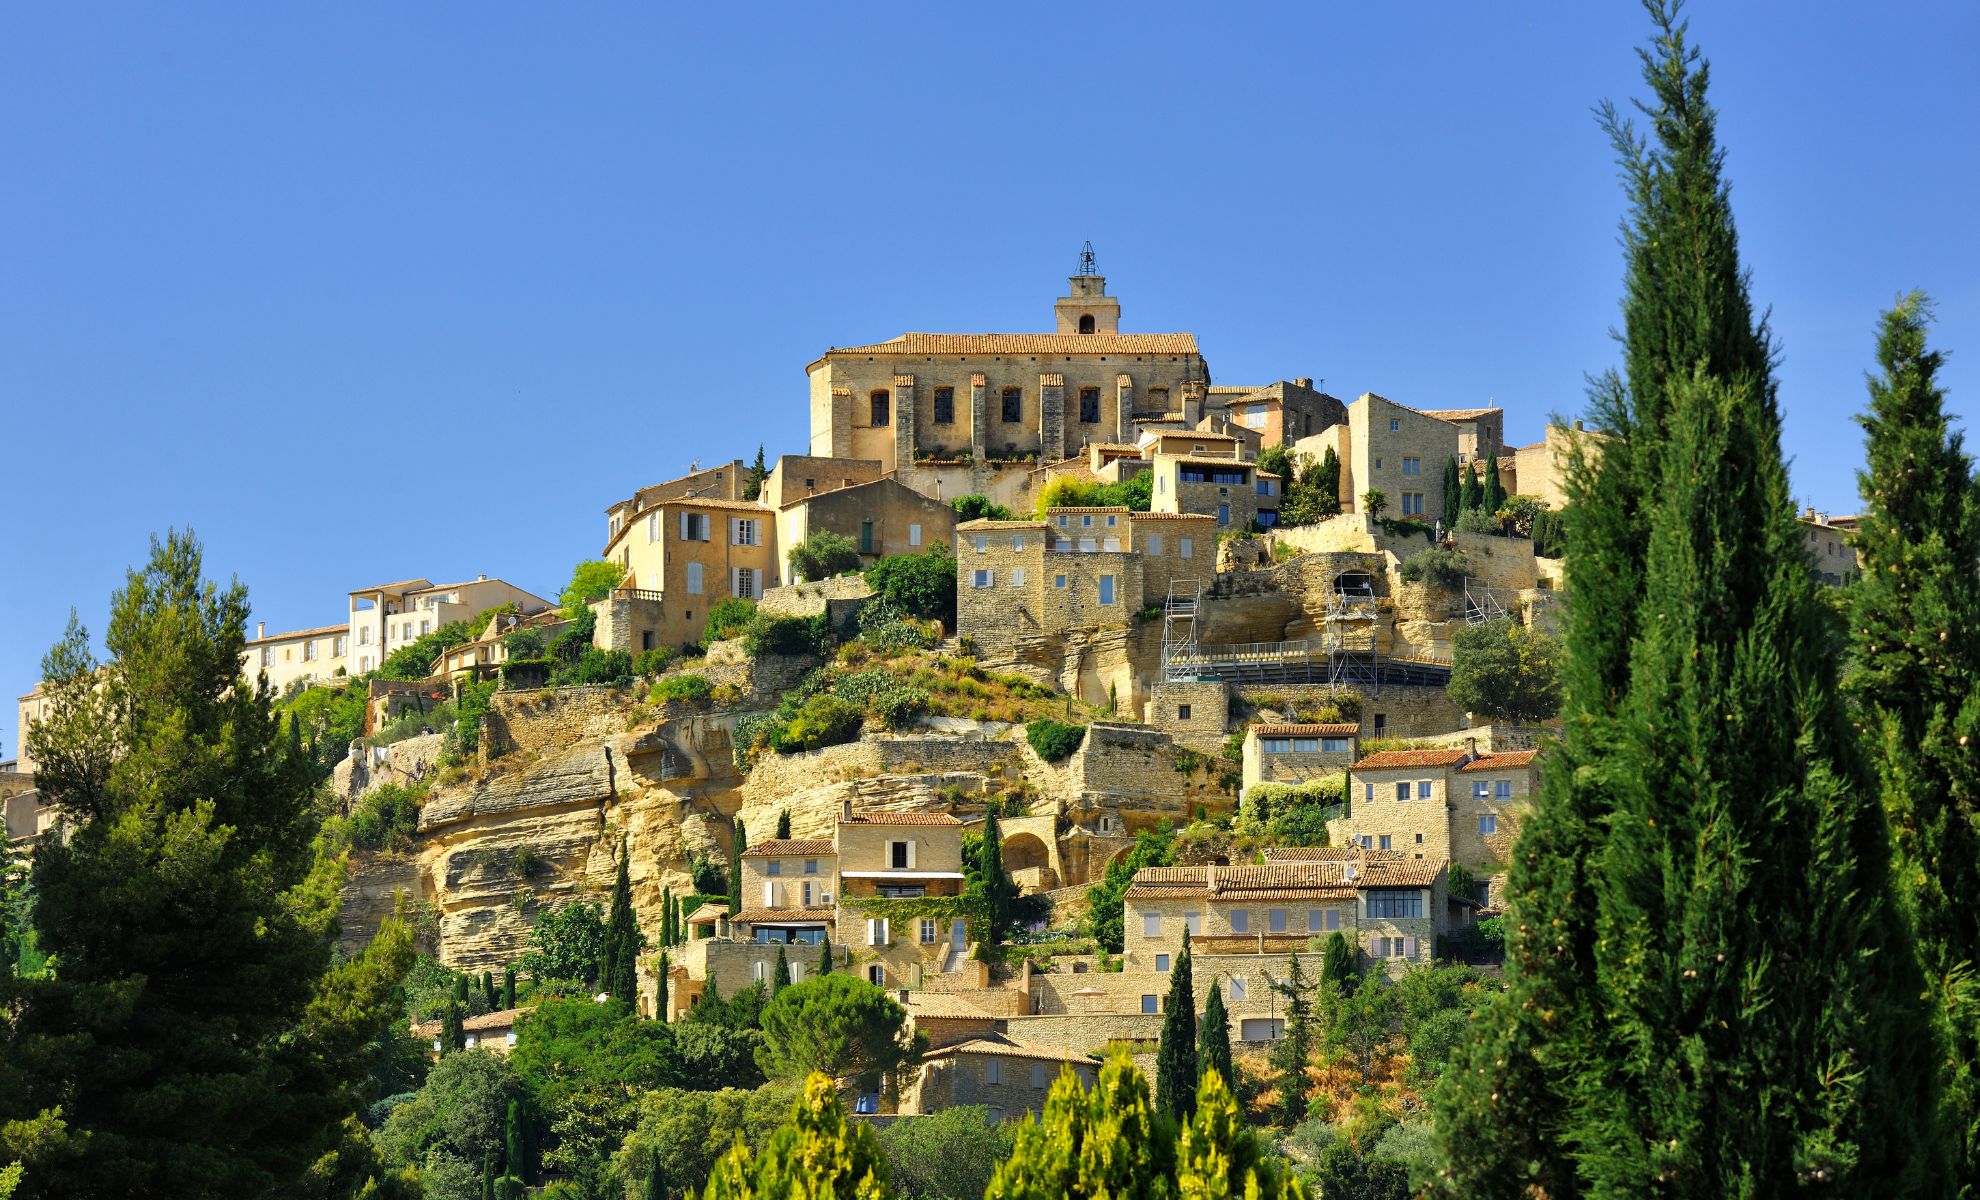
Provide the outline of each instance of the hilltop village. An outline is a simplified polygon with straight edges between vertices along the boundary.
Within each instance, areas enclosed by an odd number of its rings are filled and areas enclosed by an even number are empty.
[[[612,500],[565,593],[543,596],[498,578],[360,585],[326,609],[322,626],[251,637],[241,667],[280,696],[323,760],[353,867],[343,898],[343,940],[357,947],[401,904],[414,914],[426,953],[455,972],[501,974],[544,953],[546,921],[622,889],[638,922],[634,1007],[642,1018],[678,1023],[705,1000],[842,971],[881,987],[904,1007],[920,1056],[897,1087],[857,1097],[858,1111],[906,1116],[970,1103],[1013,1116],[1038,1108],[1062,1066],[1090,1080],[1101,1047],[1128,1044],[1151,1075],[1178,950],[1189,947],[1197,1009],[1216,991],[1236,1043],[1262,1053],[1285,1034],[1294,958],[1346,952],[1360,972],[1393,978],[1440,961],[1492,962],[1507,858],[1547,751],[1550,680],[1517,679],[1465,647],[1551,636],[1560,621],[1566,479],[1577,457],[1603,453],[1602,432],[1552,424],[1534,445],[1507,446],[1501,409],[1418,407],[1371,393],[1343,401],[1303,378],[1220,384],[1190,333],[1131,333],[1088,252],[1043,333],[915,334],[829,350],[806,367],[811,438],[801,453],[719,463]],[[8,837],[27,845],[51,827],[27,756],[0,769]],[[513,983],[455,1030],[422,1024],[418,1036],[505,1050],[518,1017]],[[1852,578],[1851,521],[1807,512],[1802,533],[1826,582]],[[43,713],[40,690],[20,699],[23,731]]]

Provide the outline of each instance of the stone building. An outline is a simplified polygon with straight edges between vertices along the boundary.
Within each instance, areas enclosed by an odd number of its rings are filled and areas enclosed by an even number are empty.
[[[992,483],[986,477],[999,463],[1060,462],[1093,442],[1132,443],[1137,416],[1161,416],[1194,403],[1198,420],[1209,373],[1192,334],[1121,334],[1119,303],[1087,260],[1054,307],[1054,332],[1022,334],[904,334],[883,343],[833,348],[809,365],[812,456],[872,460],[918,490],[950,496],[982,491],[1005,503],[1023,482]]]
[[[1480,754],[1474,745],[1455,749],[1384,751],[1360,759],[1352,767],[1349,812],[1329,824],[1330,841],[1375,852],[1392,852],[1412,860],[1456,862],[1466,868],[1481,891],[1470,899],[1496,906],[1502,899],[1504,870],[1524,816],[1540,783],[1535,751]]]
[[[348,593],[349,610],[346,652],[351,674],[360,675],[378,668],[391,653],[448,624],[468,619],[507,603],[526,616],[551,608],[550,601],[499,579],[481,576],[471,581],[436,585],[425,579],[413,579],[355,589]]]
[[[714,602],[731,597],[755,600],[780,581],[774,511],[761,503],[716,497],[642,499],[639,495],[608,510],[608,542],[601,556],[623,566],[627,575],[614,597],[645,602],[638,620],[638,643],[621,647],[633,651],[698,642]]]
[[[500,1010],[464,1018],[463,1023],[466,1050],[482,1050],[505,1058],[510,1053],[517,1041],[516,1027],[523,1016],[536,1010],[533,1006]],[[437,1060],[442,1051],[441,1038],[444,1032],[444,1023],[440,1021],[413,1022],[409,1028],[414,1039],[428,1042],[430,1055]]]
[[[900,1110],[904,1114],[928,1114],[959,1106],[979,1105],[987,1108],[993,1122],[1016,1118],[1042,1111],[1050,1087],[1064,1070],[1071,1069],[1084,1087],[1091,1087],[1097,1076],[1098,1065],[1089,1054],[1017,1040],[1002,1033],[988,1033],[934,1048],[924,1053],[918,1075],[904,1088]]]
[[[1449,410],[1425,410],[1423,415],[1445,421],[1456,427],[1458,433],[1457,460],[1461,467],[1482,461],[1492,461],[1507,453],[1504,437],[1504,412],[1496,406]],[[1442,462],[1438,466],[1441,478]]]
[[[1314,389],[1312,378],[1300,378],[1261,386],[1214,386],[1208,389],[1206,408],[1214,415],[1221,411],[1230,422],[1253,432],[1260,438],[1261,448],[1291,443],[1346,421],[1346,406],[1340,399]]]
[[[925,977],[959,966],[970,945],[966,923],[960,915],[932,915],[913,905],[906,914],[888,901],[956,899],[961,896],[965,877],[962,869],[961,822],[947,814],[874,811],[841,815],[837,828],[840,876],[840,925],[857,970],[877,987],[920,987]]]
[[[1230,457],[1190,454],[1175,455],[1157,452],[1151,456],[1153,476],[1151,510],[1157,513],[1211,515],[1220,531],[1246,529],[1254,522],[1267,528],[1276,523],[1281,481],[1276,474],[1260,471],[1255,464]]]
[[[1557,510],[1569,503],[1566,488],[1571,463],[1577,451],[1597,458],[1611,435],[1585,428],[1579,419],[1570,428],[1551,422],[1546,425],[1542,441],[1512,451],[1512,471],[1509,478],[1501,465],[1502,479],[1509,493],[1531,495]]]
[[[1832,517],[1826,513],[1819,513],[1810,505],[1798,519],[1804,545],[1822,582],[1830,586],[1839,586],[1854,581],[1860,574],[1857,555],[1849,536],[1854,533],[1858,519],[1854,516]]]
[[[563,616],[560,609],[547,609],[531,615],[507,614],[491,615],[474,639],[448,648],[437,655],[430,670],[431,676],[452,679],[485,679],[495,676],[509,657],[505,642],[507,636],[525,629],[533,630],[547,643],[570,626],[571,621]]]
[[[1435,521],[1443,508],[1443,464],[1458,452],[1459,429],[1451,423],[1368,392],[1348,406],[1349,452],[1342,456],[1341,495],[1343,511],[1363,512],[1363,496],[1370,490],[1382,491],[1387,501],[1386,515],[1395,518],[1418,517]]]
[[[1242,785],[1245,790],[1262,781],[1295,785],[1343,776],[1355,759],[1359,738],[1359,723],[1280,723],[1250,725],[1246,730],[1243,744]]]
[[[265,675],[271,689],[279,695],[293,685],[350,673],[346,655],[349,639],[349,625],[341,624],[268,635],[265,622],[260,622],[254,637],[247,640],[242,653],[242,674],[250,679]]]
[[[925,553],[935,544],[952,545],[958,516],[954,508],[923,495],[890,477],[838,488],[802,494],[773,505],[777,532],[776,543],[788,569],[789,550],[803,543],[813,532],[827,531],[852,540],[867,565],[884,556]]]

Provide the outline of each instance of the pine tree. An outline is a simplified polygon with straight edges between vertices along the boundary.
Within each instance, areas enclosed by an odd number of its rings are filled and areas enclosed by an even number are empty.
[[[1484,460],[1482,467],[1485,477],[1481,509],[1489,515],[1495,515],[1505,506],[1508,496],[1501,477],[1499,461],[1495,458]]]
[[[1175,1193],[1179,1200],[1303,1200],[1303,1192],[1296,1181],[1280,1172],[1272,1156],[1247,1124],[1225,1077],[1218,1071],[1206,1069],[1195,1095],[1194,1114],[1181,1131],[1176,1148]]]
[[[1455,529],[1458,517],[1462,509],[1462,486],[1459,466],[1454,456],[1448,456],[1444,471],[1441,515],[1446,532]]]
[[[1092,1090],[1085,1090],[1070,1068],[1064,1069],[1049,1091],[1040,1119],[1020,1124],[1010,1157],[996,1169],[983,1200],[1157,1200],[1170,1194],[1173,1146],[1158,1136],[1158,1123],[1149,1098],[1147,1082],[1124,1050],[1115,1052],[1101,1068]]]
[[[780,810],[775,837],[781,840],[785,840],[791,838],[791,817],[788,809]]]
[[[773,996],[791,983],[790,969],[785,949],[780,947],[775,961],[770,984],[770,992]]]
[[[1929,1053],[1916,1037],[1922,984],[1891,906],[1886,827],[1860,778],[1829,649],[1837,636],[1802,552],[1781,455],[1770,334],[1753,310],[1738,253],[1703,67],[1669,5],[1658,3],[1656,44],[1643,54],[1654,145],[1607,112],[1634,208],[1626,227],[1625,371],[1596,385],[1595,404],[1606,438],[1600,460],[1571,470],[1575,551],[1567,566],[1564,737],[1547,759],[1543,789],[1509,866],[1507,986],[1451,1069],[1439,1107],[1443,1190],[1461,1196],[1657,1194],[1670,1197],[1803,1194],[1820,1182],[1831,1195],[1919,1195],[1934,1168]]]
[[[731,849],[728,878],[728,919],[733,923],[742,910],[742,878],[741,857],[747,846],[746,832],[741,817],[733,820]]]
[[[1156,1101],[1160,1111],[1185,1122],[1193,1110],[1199,1073],[1197,1057],[1197,1023],[1189,941],[1186,933],[1171,973],[1156,1061]]]
[[[504,973],[502,1009],[512,1010],[516,1007],[517,999],[517,978],[515,969],[513,965],[505,967]]]
[[[1289,1129],[1303,1119],[1306,1113],[1306,1069],[1313,1047],[1312,1010],[1313,983],[1306,974],[1297,954],[1290,954],[1286,979],[1271,982],[1272,988],[1286,999],[1286,1013],[1283,1033],[1270,1052],[1269,1061],[1280,1076],[1277,1118],[1280,1124]]]
[[[833,970],[833,951],[828,935],[821,943],[821,950],[817,973],[821,976],[830,974]]]
[[[663,951],[658,960],[656,971],[653,1013],[655,1019],[662,1022],[669,1021],[669,989],[670,983],[668,975],[670,967],[668,955]]]
[[[1957,1179],[1980,1186],[1980,1000],[1972,982],[1980,954],[1980,812],[1980,766],[1970,748],[1980,737],[1980,654],[1970,633],[1980,627],[1980,501],[1962,436],[1951,429],[1935,377],[1943,356],[1926,348],[1929,300],[1914,292],[1883,317],[1876,351],[1882,374],[1870,381],[1871,411],[1859,420],[1867,432],[1868,471],[1858,475],[1865,507],[1854,541],[1863,578],[1850,589],[1855,662],[1847,683],[1864,716],[1870,751],[1896,844],[1895,878],[1915,922],[1919,955],[1930,985],[1940,1035],[1941,1123]]]
[[[1322,516],[1336,515],[1341,511],[1340,490],[1340,480],[1341,468],[1338,456],[1333,446],[1329,445],[1324,450],[1319,464],[1315,470],[1311,485],[1318,494],[1318,510]]]
[[[763,445],[759,443],[759,448],[753,464],[744,471],[742,499],[750,501],[758,500],[768,474],[767,464]]]
[[[1228,1086],[1235,1087],[1237,1081],[1231,1050],[1229,1021],[1218,980],[1213,980],[1205,1005],[1198,1036],[1198,1068],[1206,1075],[1214,1071]]]
[[[809,1077],[791,1118],[771,1135],[760,1154],[753,1154],[739,1137],[736,1146],[716,1164],[703,1195],[705,1200],[802,1200],[806,1198],[846,1200],[894,1200],[896,1194],[889,1181],[886,1161],[872,1128],[866,1122],[847,1122],[830,1079],[815,1073]]]

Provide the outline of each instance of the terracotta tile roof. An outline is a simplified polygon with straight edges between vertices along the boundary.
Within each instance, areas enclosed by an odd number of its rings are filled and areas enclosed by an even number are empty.
[[[359,595],[371,592],[402,591],[430,586],[430,581],[423,578],[398,581],[352,590],[349,595]]]
[[[1061,513],[1074,514],[1126,514],[1132,511],[1127,506],[1096,506],[1092,507],[1068,506],[1048,509],[1048,515]]]
[[[910,332],[880,343],[835,348],[826,352],[825,358],[849,355],[958,355],[981,354],[1065,355],[1090,356],[1131,354],[1196,355],[1199,349],[1192,333],[1150,334],[943,334]]]
[[[1406,859],[1397,853],[1363,852],[1324,858],[1279,857],[1268,853],[1268,863],[1250,866],[1145,868],[1136,873],[1125,894],[1128,899],[1149,900],[1212,898],[1231,901],[1258,901],[1349,898],[1358,890],[1396,886],[1428,886],[1446,865],[1442,859]],[[1348,878],[1349,867],[1356,873]]]
[[[1214,395],[1221,394],[1247,394],[1251,392],[1262,390],[1265,385],[1211,385],[1207,390],[1208,394]]]
[[[1044,521],[1028,518],[1016,520],[994,520],[987,518],[980,518],[969,521],[958,523],[957,532],[972,531],[1013,531],[1027,529],[1045,529],[1048,525]]]
[[[1158,452],[1158,456],[1171,462],[1183,464],[1219,466],[1236,466],[1251,468],[1253,464],[1234,457],[1218,457],[1206,455],[1175,455]]]
[[[752,501],[730,500],[710,498],[664,500],[657,502],[655,507],[677,508],[681,507],[729,510],[752,510],[767,516],[774,512],[768,506]]]
[[[1268,863],[1307,862],[1338,862],[1355,860],[1361,852],[1349,847],[1264,847],[1261,851]]]
[[[952,815],[941,813],[897,812],[872,811],[839,818],[840,825],[905,826],[958,826],[963,823]]]
[[[1405,750],[1385,751],[1372,754],[1352,764],[1353,770],[1371,770],[1455,765],[1465,759],[1470,752],[1463,749],[1437,749],[1433,750]]]
[[[1094,449],[1114,451],[1139,452],[1139,447],[1135,445],[1120,443],[1097,442],[1088,444],[1088,449]]]
[[[999,1035],[988,1035],[969,1038],[933,1049],[923,1054],[924,1061],[959,1053],[978,1053],[1041,1061],[1092,1065],[1094,1061],[1090,1055],[1032,1043],[1022,1042]]]
[[[484,1032],[489,1030],[512,1028],[520,1016],[535,1010],[534,1005],[512,1009],[505,1009],[465,1018],[463,1022],[463,1031],[469,1033]],[[443,1029],[443,1022],[436,1020],[411,1024],[411,1031],[415,1037],[438,1037]]]
[[[1360,732],[1358,723],[1343,723],[1293,723],[1257,724],[1249,727],[1251,732],[1260,736],[1275,735],[1351,735]]]
[[[1132,523],[1139,523],[1149,521],[1215,521],[1215,517],[1208,514],[1152,512],[1134,512],[1132,516]]]
[[[705,901],[684,919],[686,924],[694,925],[713,924],[727,915],[727,904],[722,902]]]
[[[1489,771],[1524,767],[1530,765],[1537,756],[1538,751],[1513,751],[1484,755],[1459,768],[1461,772],[1478,771]]]
[[[911,1016],[918,1018],[991,1018],[996,1016],[959,996],[949,993],[927,992],[910,992],[906,1006]]]
[[[1391,860],[1372,859],[1364,863],[1354,886],[1360,889],[1400,886],[1429,886],[1446,867],[1446,861],[1441,859],[1398,859]]]
[[[830,907],[810,908],[760,909],[743,909],[733,919],[740,924],[780,924],[798,922],[833,921],[837,911]]]
[[[347,622],[314,628],[283,632],[260,637],[247,639],[245,645],[254,645],[266,642],[275,642],[294,638],[322,636],[337,633],[347,633],[349,628]]]
[[[1176,432],[1169,432],[1159,435],[1159,439],[1165,440],[1169,438],[1236,442],[1244,440],[1237,435],[1214,432],[1206,430],[1185,430]]]
[[[743,852],[742,858],[799,856],[812,857],[833,855],[837,852],[834,843],[828,839],[771,839],[749,847]]]
[[[1503,409],[1496,407],[1483,407],[1446,410],[1419,410],[1425,415],[1452,422],[1472,420],[1495,413],[1502,413]]]

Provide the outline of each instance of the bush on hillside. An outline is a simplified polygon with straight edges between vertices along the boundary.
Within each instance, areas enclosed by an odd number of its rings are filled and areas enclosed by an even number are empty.
[[[1077,750],[1083,742],[1086,734],[1086,726],[1063,723],[1051,718],[1042,718],[1029,722],[1026,729],[1027,741],[1040,757],[1049,762],[1061,761]]]
[[[1412,555],[1400,564],[1399,572],[1403,581],[1423,584],[1448,591],[1455,591],[1462,588],[1468,573],[1468,562],[1462,552],[1434,545]]]
[[[633,670],[636,675],[643,677],[651,677],[659,675],[665,671],[676,655],[672,647],[657,647],[652,649],[642,651],[633,657]]]
[[[864,719],[860,709],[840,698],[827,694],[818,694],[807,699],[788,723],[774,733],[774,746],[780,753],[795,753],[850,741],[858,736]]]
[[[649,694],[649,699],[658,702],[677,700],[693,702],[705,702],[712,695],[713,687],[709,680],[702,675],[689,673],[663,679],[654,684]]]
[[[586,610],[589,603],[606,598],[626,577],[626,567],[620,563],[604,560],[584,560],[575,565],[570,581],[560,594],[560,601],[565,616],[575,619]]]
[[[824,613],[811,617],[772,617],[758,612],[743,634],[744,647],[751,656],[766,655],[801,656],[822,653],[829,634],[829,622]]]
[[[791,548],[787,556],[793,579],[804,582],[813,582],[860,570],[861,560],[857,545],[849,538],[826,530],[819,530],[809,535],[805,541]]]
[[[715,641],[736,637],[745,632],[756,615],[756,604],[751,600],[734,597],[727,597],[716,601],[711,605],[700,643],[704,650]]]
[[[950,502],[951,506],[957,513],[960,522],[982,519],[1001,521],[1014,520],[1014,514],[1008,507],[990,501],[988,497],[981,494],[972,494],[954,498]]]
[[[941,621],[945,628],[954,628],[956,612],[956,569],[954,557],[944,543],[936,542],[924,554],[891,556],[882,559],[863,574],[874,594],[904,615],[920,619]]]

